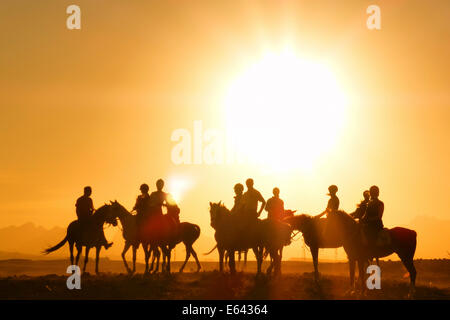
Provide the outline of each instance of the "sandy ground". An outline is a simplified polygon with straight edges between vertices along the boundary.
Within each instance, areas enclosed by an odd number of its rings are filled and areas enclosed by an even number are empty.
[[[255,262],[249,261],[244,272],[239,272],[235,275],[217,273],[218,262],[202,262],[202,271],[195,274],[195,264],[190,262],[182,275],[178,273],[180,262],[173,262],[172,267],[173,273],[169,275],[165,274],[143,275],[144,265],[137,264],[137,274],[131,276],[126,273],[122,262],[102,259],[99,266],[102,273],[98,276],[93,274],[94,268],[93,260],[89,261],[87,273],[81,275],[81,290],[67,290],[66,281],[68,276],[65,272],[69,264],[67,260],[34,261],[30,260],[0,260],[0,299],[7,299],[355,299],[406,299],[409,287],[409,278],[401,262],[381,261],[380,266],[382,271],[381,290],[369,290],[366,296],[352,296],[347,293],[349,286],[347,263],[323,263],[319,265],[321,276],[319,286],[314,284],[312,263],[308,261],[283,261],[283,275],[278,278],[270,278],[266,276],[255,277]],[[419,260],[415,262],[418,273],[416,299],[443,299],[450,300],[450,260]],[[265,262],[264,269],[269,263]]]

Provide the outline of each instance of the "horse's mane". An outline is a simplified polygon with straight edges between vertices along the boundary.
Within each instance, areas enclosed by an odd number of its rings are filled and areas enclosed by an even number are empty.
[[[339,210],[335,212],[337,213],[336,214],[340,217],[346,222],[354,224],[355,223],[357,222],[348,214],[344,211],[343,210]]]
[[[212,207],[214,207],[214,206],[219,208],[221,211],[225,211],[229,213],[231,211],[225,206],[224,202],[223,204],[221,200],[220,202],[216,203],[211,203]]]
[[[125,214],[132,216],[136,216],[134,215],[129,211],[121,204],[116,200],[117,201],[112,202],[112,205],[116,205],[117,206],[121,209],[123,213],[127,213]]]
[[[109,208],[110,205],[106,204],[104,204],[104,205],[100,207],[94,211],[93,216],[98,216],[104,214],[105,210]]]

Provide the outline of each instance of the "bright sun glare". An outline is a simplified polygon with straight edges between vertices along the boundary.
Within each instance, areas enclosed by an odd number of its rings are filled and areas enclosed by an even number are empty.
[[[225,100],[227,132],[237,153],[252,163],[256,163],[269,170],[282,171],[298,168],[303,169],[310,169],[318,158],[325,155],[336,143],[336,137],[342,127],[346,115],[344,96],[333,74],[321,64],[301,59],[289,51],[278,54],[271,53],[266,55],[246,70],[233,82],[228,91]]]

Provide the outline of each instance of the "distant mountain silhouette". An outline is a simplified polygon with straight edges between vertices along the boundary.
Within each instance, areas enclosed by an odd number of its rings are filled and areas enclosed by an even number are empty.
[[[19,226],[9,226],[4,228],[0,228],[0,260],[13,259],[30,259],[34,260],[43,259],[60,259],[69,257],[69,252],[67,244],[62,248],[54,252],[47,256],[41,254],[42,250],[59,242],[65,237],[66,231],[66,227],[55,227],[51,229],[47,229],[29,222]],[[123,249],[124,242],[120,228],[106,227],[105,234],[108,240],[115,243],[108,251],[102,250],[101,257],[117,260],[121,260],[121,253]],[[194,246],[199,256],[200,260],[217,260],[216,253],[210,255],[206,257],[202,253],[209,251],[215,244],[214,238],[205,236],[201,234],[199,239],[195,242]],[[184,245],[181,245],[176,247],[176,260],[183,260],[185,255]],[[144,254],[141,247],[138,253],[138,261],[143,261]],[[132,255],[130,249],[126,259],[131,260]]]
[[[20,226],[11,226],[0,229],[0,243],[1,259],[21,258],[20,255],[30,258],[34,256],[37,258],[41,258],[41,251],[48,246],[64,238],[66,230],[65,228],[55,227],[51,229],[47,229],[41,226],[37,226],[33,223],[27,223]],[[62,252],[55,255],[61,257]]]

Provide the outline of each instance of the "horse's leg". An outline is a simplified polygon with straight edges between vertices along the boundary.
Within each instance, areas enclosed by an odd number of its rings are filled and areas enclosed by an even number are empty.
[[[408,271],[410,276],[410,289],[408,295],[409,298],[412,298],[415,292],[415,282],[417,273],[413,262],[413,258],[411,257],[406,257],[400,256],[400,258]]]
[[[133,268],[131,273],[134,274],[136,271],[136,257],[137,251],[139,247],[139,242],[137,245],[133,245],[132,247],[133,253],[132,251],[133,255]]]
[[[198,273],[201,269],[201,265],[198,258],[196,253],[191,244],[191,253],[196,261],[197,267],[197,271]]]
[[[74,265],[74,256],[73,252],[74,246],[74,242],[69,242],[70,257],[71,265]]]
[[[225,250],[223,248],[219,247],[218,246],[219,258],[219,270],[222,274],[223,270],[224,256]]]
[[[262,249],[261,249],[257,246],[255,247],[252,248],[252,249],[255,255],[257,262],[257,274],[259,275],[261,273],[262,261],[263,260],[262,255]]]
[[[235,252],[234,250],[229,252],[230,253],[229,258],[229,262],[230,272],[231,274],[235,274],[236,273],[235,256]]]
[[[127,242],[126,241],[123,249],[123,250],[121,254],[125,267],[128,273],[131,273],[131,271],[127,263],[126,258],[126,253],[131,245],[131,243]]]
[[[160,252],[158,247],[156,246],[153,251],[153,254],[156,255],[156,267],[154,271],[154,272],[158,272],[159,270],[160,256],[161,258],[161,252]]]
[[[81,256],[82,250],[82,246],[81,246],[77,244],[76,247],[77,251],[77,255],[75,260],[75,264],[78,265],[80,256]]]
[[[190,256],[191,255],[192,245],[188,244],[185,243],[185,247],[186,255],[185,260],[183,264],[179,270],[180,273],[184,271],[183,270],[186,264],[187,263]]]
[[[145,270],[144,274],[148,274],[149,272],[149,255],[150,257],[149,249],[149,245],[146,244],[145,246],[143,243],[143,248],[145,256]]]
[[[167,259],[166,271],[169,273],[171,272],[170,268],[171,254],[173,248],[170,246],[168,246],[167,251],[167,257],[168,261]]]
[[[99,273],[99,261],[101,246],[97,246],[96,249],[96,262],[95,271],[98,276]]]
[[[317,283],[319,279],[318,264],[318,256],[319,248],[314,246],[315,247],[310,247],[313,260],[314,270],[315,280]]]
[[[241,264],[241,257],[242,251],[238,250],[238,261],[237,265],[240,266]]]
[[[163,246],[160,247],[162,256],[161,268],[163,269],[161,269],[163,273],[165,266],[166,262],[166,258],[164,248]]]
[[[277,249],[276,251],[277,255],[276,258],[277,258],[275,266],[275,275],[279,276],[280,274],[281,276],[281,267],[282,253],[282,249],[283,248],[279,249],[279,253]]]
[[[354,285],[355,271],[356,261],[353,259],[349,259],[349,264],[350,282],[350,290],[352,290],[354,289]]]
[[[155,248],[152,246],[150,246],[150,252],[152,255],[152,259],[150,267],[149,272],[153,270],[154,266],[154,264],[156,257],[155,252]]]
[[[274,267],[276,258],[276,254],[273,250],[269,250],[270,258],[270,264],[267,270],[266,269],[266,273],[268,276],[271,275],[272,271]]]
[[[365,291],[365,271],[365,267],[366,261],[364,260],[358,260],[358,274],[360,285],[360,289],[363,294]]]
[[[85,272],[87,263],[88,261],[88,257],[90,249],[89,245],[88,247],[87,245],[85,248],[85,258],[84,262],[83,273]]]

